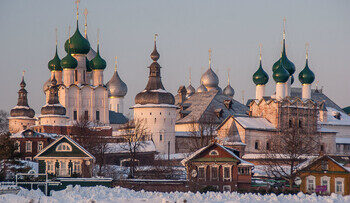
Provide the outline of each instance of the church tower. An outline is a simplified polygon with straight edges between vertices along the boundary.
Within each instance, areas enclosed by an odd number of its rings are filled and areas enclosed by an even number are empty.
[[[20,84],[21,89],[18,92],[18,99],[17,106],[11,109],[10,113],[10,117],[8,117],[9,121],[9,132],[12,133],[16,133],[23,130],[27,129],[29,127],[34,125],[36,120],[34,117],[35,113],[33,109],[29,107],[28,102],[27,95],[28,93],[25,88],[26,84],[24,80],[24,71],[23,73],[22,80]]]
[[[49,97],[48,101],[41,109],[41,115],[38,117],[41,125],[59,126],[63,126],[66,125],[68,117],[66,115],[66,109],[59,103],[59,99],[58,94],[59,89],[55,75],[54,75],[51,81],[51,85],[48,91],[49,91]]]
[[[155,34],[154,45],[154,49],[151,54],[151,58],[154,62],[148,67],[150,70],[148,83],[145,89],[141,92],[137,94],[135,98],[134,115],[135,122],[142,122],[142,124],[150,134],[158,152],[162,154],[171,153],[175,153],[175,133],[176,111],[177,107],[174,105],[175,99],[173,95],[165,90],[161,80],[161,73],[160,71],[161,67],[157,62],[160,56],[157,50],[156,43],[156,36]]]
[[[311,86],[315,79],[315,75],[314,74],[310,69],[308,63],[308,45],[306,45],[306,61],[304,69],[299,73],[299,81],[301,82],[302,86],[302,99],[307,100],[307,99],[311,99]]]
[[[269,79],[269,78],[268,74],[265,72],[262,66],[261,48],[261,44],[260,47],[260,54],[259,59],[260,57],[259,67],[257,71],[253,74],[253,82],[255,83],[256,87],[256,98],[254,99],[261,100],[265,95],[265,86],[267,83]]]
[[[121,79],[118,73],[117,68],[117,57],[115,57],[115,69],[114,73],[112,77],[106,85],[108,90],[109,106],[109,110],[119,113],[124,113],[124,98],[127,93],[127,86]]]

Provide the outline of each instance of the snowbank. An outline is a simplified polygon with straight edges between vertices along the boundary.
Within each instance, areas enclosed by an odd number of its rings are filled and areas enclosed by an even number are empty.
[[[170,202],[183,202],[187,199],[187,202],[202,203],[207,202],[211,203],[232,202],[257,203],[267,202],[271,203],[280,202],[284,203],[303,202],[328,203],[332,202],[336,203],[345,202],[350,202],[350,196],[343,197],[339,195],[332,194],[331,196],[327,196],[305,195],[301,193],[294,195],[255,195],[251,194],[225,193],[218,193],[210,192],[205,194],[176,192],[172,193],[147,192],[143,191],[135,192],[135,191],[118,187],[114,188],[108,188],[100,186],[94,187],[78,187],[80,186],[73,187],[69,186],[66,190],[56,192],[52,192],[52,196],[45,196],[41,191],[34,191],[22,190],[16,195],[7,194],[5,195],[0,195],[0,202],[9,202],[13,203],[18,202],[39,202],[107,202],[130,203],[136,203],[140,202],[145,203]]]

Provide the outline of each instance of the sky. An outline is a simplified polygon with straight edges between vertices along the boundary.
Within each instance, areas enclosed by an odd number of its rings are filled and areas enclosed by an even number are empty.
[[[288,58],[296,65],[296,75],[302,70],[305,64],[305,43],[309,43],[309,66],[316,76],[319,88],[323,87],[323,92],[342,107],[350,105],[349,55],[350,51],[350,1],[346,0],[331,1],[327,0],[251,0],[247,1],[221,0],[132,0],[105,0],[101,1],[91,0],[81,0],[79,22],[80,29],[83,33],[84,18],[82,14],[84,9],[88,9],[88,35],[91,46],[96,49],[97,43],[97,30],[100,29],[100,53],[107,63],[107,67],[104,73],[104,81],[108,82],[113,73],[115,56],[118,56],[118,72],[128,87],[128,93],[125,98],[125,112],[132,114],[128,108],[134,104],[135,95],[145,88],[148,78],[148,67],[152,62],[149,56],[153,48],[153,33],[158,33],[157,45],[160,56],[159,62],[162,67],[161,71],[163,83],[166,89],[175,95],[180,85],[188,85],[189,67],[192,71],[192,83],[195,88],[199,87],[200,76],[208,67],[208,49],[212,48],[212,66],[220,80],[219,86],[223,88],[227,85],[227,71],[230,70],[230,82],[236,93],[233,98],[241,102],[255,97],[255,87],[251,77],[257,69],[259,62],[259,44],[262,43],[262,59],[263,67],[270,77],[266,90],[266,95],[271,95],[275,90],[275,83],[272,78],[271,66],[280,57],[283,25],[283,18],[286,17],[286,38]],[[14,0],[8,1],[0,0],[0,60],[1,64],[0,81],[0,109],[8,111],[17,103],[17,93],[23,70],[25,70],[25,78],[27,85],[29,104],[38,114],[45,102],[42,87],[44,82],[51,76],[46,64],[54,57],[55,43],[55,28],[58,28],[58,52],[61,59],[65,56],[63,45],[68,38],[68,25],[72,27],[71,35],[76,27],[76,17],[74,0],[51,1],[47,0]],[[296,80],[293,87],[301,87],[300,81]]]

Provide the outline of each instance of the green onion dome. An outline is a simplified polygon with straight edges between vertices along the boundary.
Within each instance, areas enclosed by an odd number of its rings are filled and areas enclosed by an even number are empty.
[[[87,57],[86,58],[86,70],[87,72],[91,72],[92,70],[92,62],[89,61]]]
[[[78,21],[77,22],[77,27],[75,32],[71,38],[70,36],[70,44],[69,42],[69,38],[65,43],[65,50],[68,54],[68,46],[71,51],[72,54],[87,54],[90,50],[90,44],[88,40],[82,36],[82,35],[79,30]]]
[[[274,64],[272,68],[273,72],[279,67],[279,64],[282,60],[282,63],[284,67],[289,73],[291,75],[293,75],[295,72],[295,66],[287,57],[285,46],[285,39],[283,39],[283,44],[281,58],[276,62]]]
[[[62,68],[60,64],[61,61],[57,53],[57,44],[56,46],[56,50],[54,58],[48,62],[48,67],[50,71],[62,71]]]
[[[315,79],[315,75],[314,74],[310,69],[308,66],[308,58],[306,58],[306,63],[304,68],[299,74],[299,81],[303,84],[312,84]]]
[[[75,69],[78,65],[78,63],[76,59],[70,54],[70,50],[69,49],[67,55],[63,58],[62,59],[60,64],[63,69]]]
[[[106,61],[100,56],[99,49],[99,44],[97,47],[97,53],[95,57],[96,58],[93,58],[91,62],[92,62],[92,67],[93,65],[92,69],[95,70],[104,70],[106,67]]]
[[[290,76],[289,72],[285,69],[282,62],[281,62],[279,66],[273,73],[273,78],[276,82],[277,83],[283,83],[287,82]]]
[[[264,85],[268,82],[269,78],[268,74],[264,71],[262,67],[262,63],[260,59],[260,64],[258,69],[253,75],[253,82],[257,85]]]

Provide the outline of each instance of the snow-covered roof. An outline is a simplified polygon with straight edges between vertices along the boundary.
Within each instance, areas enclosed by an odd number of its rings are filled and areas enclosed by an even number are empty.
[[[336,144],[350,144],[350,138],[336,138]]]
[[[315,157],[307,160],[302,163],[301,163],[295,168],[299,171],[304,169],[310,165],[323,158],[326,157],[333,161],[336,164],[345,170],[345,171],[350,172],[350,169],[349,171],[348,167],[344,167],[343,164],[340,163],[335,160],[331,157],[327,155],[325,155],[323,156]]]
[[[10,138],[24,138],[26,137],[24,133],[28,131],[34,132],[32,133],[34,134],[29,136],[33,137],[45,137],[55,139],[61,136],[61,135],[56,134],[52,133],[39,133],[29,129],[25,129],[27,130],[23,130],[11,135],[10,134]]]
[[[189,153],[176,153],[174,154],[170,154],[169,157],[170,160],[176,160],[183,159],[189,156],[191,154]],[[169,159],[168,158],[168,155],[166,154],[158,154],[157,156],[156,154],[156,159],[165,160]]]
[[[349,125],[350,127],[350,116],[345,113],[334,108],[328,107],[327,108],[327,122],[321,122],[321,124],[330,125]],[[339,119],[335,118],[338,117]]]
[[[123,143],[107,143],[107,150],[109,154],[116,153],[128,153],[129,151],[129,144],[125,142],[121,142]],[[155,152],[156,150],[154,143],[151,141],[140,141],[139,144],[139,146],[136,151],[139,152]],[[136,143],[132,143],[132,146],[136,145],[134,144]]]
[[[276,129],[266,118],[252,117],[234,117],[234,118],[243,128],[248,129],[266,130],[276,130]]]
[[[181,163],[181,164],[185,166],[186,163],[190,160],[194,158],[201,153],[210,147],[214,145],[216,145],[221,148],[223,149],[231,155],[240,161],[240,164],[238,165],[245,166],[254,166],[254,164],[248,162],[242,159],[233,152],[233,150],[232,150],[227,147],[221,145],[217,143],[212,143],[200,149],[193,153],[188,157],[182,160]]]
[[[255,154],[251,153],[253,154],[245,154],[241,157],[244,159],[265,159],[267,157],[266,154]],[[272,155],[268,155],[277,159],[287,159],[290,157],[286,154],[270,154]],[[302,155],[298,158],[303,159],[313,158],[316,156],[310,155]]]

